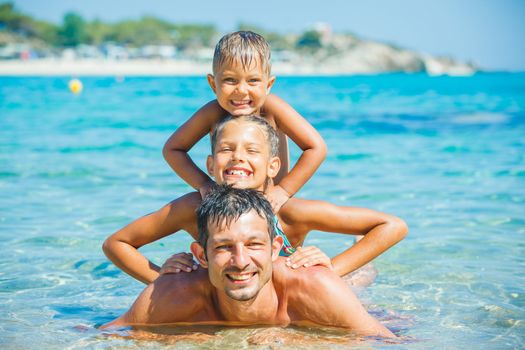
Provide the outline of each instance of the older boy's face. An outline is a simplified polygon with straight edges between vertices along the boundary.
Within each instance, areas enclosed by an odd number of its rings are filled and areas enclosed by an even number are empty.
[[[252,63],[249,67],[245,67],[239,62],[235,62],[231,64],[224,63],[215,76],[208,75],[208,81],[216,95],[218,103],[230,114],[235,116],[259,114],[260,110],[264,103],[272,85],[273,85],[275,78],[269,76],[262,68],[261,64],[257,61]]]
[[[207,165],[209,174],[214,176],[217,183],[232,185],[237,188],[247,188],[263,190],[268,177],[273,177],[277,174],[280,164],[278,157],[271,157],[268,143],[266,135],[259,125],[241,120],[233,119],[224,126],[217,138],[215,148],[215,155],[208,157]]]

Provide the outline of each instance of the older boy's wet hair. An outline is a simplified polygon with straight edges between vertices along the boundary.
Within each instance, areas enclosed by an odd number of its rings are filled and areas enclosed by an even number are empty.
[[[200,206],[197,210],[197,218],[199,237],[198,241],[206,253],[207,243],[209,236],[209,225],[213,225],[220,226],[224,225],[228,226],[234,221],[238,220],[240,216],[254,210],[261,218],[266,220],[271,243],[275,237],[276,233],[273,219],[274,215],[271,205],[264,196],[263,193],[253,189],[240,189],[234,188],[229,185],[217,185],[212,190],[203,200]]]
[[[247,116],[241,116],[237,117],[227,116],[217,123],[215,128],[211,134],[211,145],[212,155],[216,154],[215,153],[217,141],[220,134],[228,122],[237,120],[255,124],[260,127],[266,136],[269,147],[271,157],[275,157],[278,156],[279,146],[279,139],[276,131],[267,121],[267,120],[259,116],[253,115]]]
[[[216,74],[222,68],[224,64],[242,63],[243,68],[248,69],[253,63],[259,63],[263,71],[269,76],[271,71],[271,50],[267,41],[260,35],[250,31],[237,31],[223,36],[217,44],[215,48],[213,60],[213,73]]]

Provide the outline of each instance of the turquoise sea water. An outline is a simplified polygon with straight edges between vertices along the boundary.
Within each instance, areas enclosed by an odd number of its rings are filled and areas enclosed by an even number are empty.
[[[403,336],[402,344],[387,345],[376,342],[355,347],[434,349],[500,349],[525,348],[525,74],[479,74],[472,77],[434,77],[398,74],[355,77],[279,77],[273,91],[290,103],[316,127],[329,144],[329,155],[319,171],[300,193],[301,197],[328,200],[339,204],[368,207],[396,214],[408,222],[411,232],[405,240],[375,261],[380,276],[360,297],[373,313]],[[105,336],[93,327],[119,315],[126,310],[144,286],[119,271],[104,256],[100,247],[106,236],[138,217],[191,190],[169,168],[162,158],[161,149],[166,138],[201,105],[214,97],[203,77],[145,78],[83,78],[84,92],[76,97],[67,90],[68,78],[0,78],[0,348],[157,348],[159,342]],[[198,345],[190,340],[165,343],[174,348],[205,348],[251,347],[245,339],[250,330],[219,332],[223,337]],[[179,233],[141,249],[144,254],[157,263],[189,246],[189,234]],[[307,240],[333,255],[351,243],[346,236],[312,233]],[[209,147],[206,139],[191,154],[202,166]],[[289,330],[292,334],[311,335],[312,331]],[[298,346],[296,342],[285,343],[284,348]],[[344,345],[320,343],[336,349]],[[298,149],[292,149],[292,157],[298,157]]]

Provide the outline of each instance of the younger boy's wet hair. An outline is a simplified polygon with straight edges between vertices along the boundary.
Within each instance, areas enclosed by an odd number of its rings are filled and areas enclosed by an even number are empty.
[[[276,130],[269,124],[267,120],[259,116],[253,115],[247,116],[241,116],[237,117],[227,116],[217,123],[214,129],[211,134],[211,145],[212,155],[216,154],[215,153],[217,141],[220,134],[224,128],[227,123],[231,121],[244,121],[255,124],[260,127],[264,133],[265,133],[270,152],[270,156],[274,157],[278,156],[279,146],[279,139]]]
[[[198,243],[203,247],[206,252],[209,235],[209,225],[215,225],[220,226],[224,225],[229,226],[233,221],[238,220],[240,216],[254,210],[261,218],[265,219],[267,223],[270,240],[272,242],[276,235],[273,218],[274,214],[271,206],[264,196],[263,193],[253,189],[240,189],[234,188],[229,185],[216,185],[208,195],[203,200],[200,206],[197,210],[197,218],[199,237]]]
[[[269,76],[271,71],[271,50],[267,41],[260,35],[250,31],[238,31],[225,35],[220,39],[215,48],[213,60],[213,73],[216,74],[224,64],[242,63],[243,68],[247,69],[255,63],[259,63],[263,71]]]

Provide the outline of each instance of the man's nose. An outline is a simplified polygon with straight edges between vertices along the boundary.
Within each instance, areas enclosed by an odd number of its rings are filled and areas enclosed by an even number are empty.
[[[245,248],[243,244],[240,243],[235,245],[232,251],[231,262],[232,265],[242,270],[243,269],[247,266],[249,265],[250,261],[249,257]]]

